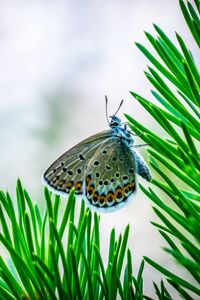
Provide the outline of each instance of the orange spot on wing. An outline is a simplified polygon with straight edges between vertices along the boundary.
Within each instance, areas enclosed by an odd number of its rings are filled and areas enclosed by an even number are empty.
[[[87,190],[90,195],[94,192],[95,188],[95,186],[93,185],[89,185],[87,188]]]
[[[135,182],[131,182],[133,183],[130,183],[124,186],[124,191],[126,192],[133,191],[135,186]]]
[[[98,201],[101,205],[102,204],[107,202],[106,196],[101,195],[98,197]]]
[[[107,196],[106,197],[106,203],[109,202],[109,203],[114,202],[115,198],[115,194],[112,192],[108,192]]]
[[[119,197],[119,198],[123,197],[124,197],[124,190],[122,188],[118,187],[115,191],[115,199]],[[119,196],[120,194],[120,197]]]
[[[68,181],[66,184],[67,189],[68,188],[72,188],[74,183],[72,181]]]
[[[82,182],[76,182],[74,186],[76,190],[80,191],[82,188]]]
[[[93,195],[93,200],[95,201],[99,201],[99,194],[96,192],[94,192]]]
[[[88,187],[91,181],[91,176],[89,174],[86,178],[86,186]]]

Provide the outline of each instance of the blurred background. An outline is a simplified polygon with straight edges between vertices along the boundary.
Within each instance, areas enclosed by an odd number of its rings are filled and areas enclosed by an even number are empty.
[[[138,41],[144,45],[149,46],[143,31],[154,32],[152,23],[159,25],[176,44],[174,32],[176,30],[192,48],[191,38],[182,17],[178,2],[173,0],[150,0],[70,1],[15,0],[6,1],[0,0],[0,166],[0,189],[8,190],[14,195],[17,177],[21,178],[23,183],[40,207],[44,207],[43,188],[40,178],[47,167],[61,154],[76,143],[89,136],[108,127],[105,115],[105,102],[104,95],[108,95],[110,115],[115,112],[121,100],[125,100],[119,116],[123,118],[123,113],[128,113],[150,129],[164,135],[153,120],[128,92],[132,90],[152,100],[150,93],[151,87],[143,73],[146,68],[147,60],[134,45],[134,41]],[[131,227],[129,246],[132,250],[134,261],[133,269],[136,273],[143,255],[149,256],[173,271],[175,267],[170,265],[172,260],[159,248],[165,244],[157,232],[149,222],[156,219],[151,207],[151,202],[139,190],[130,205],[114,213],[101,215],[102,245],[103,254],[107,255],[107,243],[110,230],[114,225],[117,231],[122,231],[129,222]],[[149,296],[153,296],[152,280],[160,280],[160,274],[150,267],[146,265],[144,274],[145,290]],[[142,155],[148,159],[145,149],[139,148]],[[140,139],[136,137],[136,143],[141,143]],[[140,183],[146,184],[143,180],[139,178]],[[176,273],[183,273],[181,269]]]

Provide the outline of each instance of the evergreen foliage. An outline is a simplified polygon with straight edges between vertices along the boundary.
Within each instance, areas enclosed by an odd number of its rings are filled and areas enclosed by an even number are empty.
[[[150,155],[150,164],[155,171],[159,174],[162,180],[154,178],[152,182],[154,186],[160,189],[166,196],[161,197],[155,192],[153,188],[146,189],[142,186],[140,186],[143,191],[154,203],[153,209],[162,222],[162,224],[152,223],[158,229],[160,233],[166,241],[169,247],[163,249],[170,254],[174,260],[186,270],[190,276],[191,280],[182,278],[171,272],[148,257],[144,257],[145,261],[164,274],[168,282],[186,299],[193,299],[194,294],[200,296],[200,268],[199,264],[200,254],[200,205],[200,158],[197,146],[200,139],[200,125],[199,121],[200,113],[200,76],[194,59],[191,52],[181,36],[176,32],[176,36],[179,46],[178,48],[157,25],[153,25],[158,35],[154,37],[146,31],[145,35],[156,52],[158,59],[143,46],[137,43],[135,44],[149,60],[153,66],[148,66],[148,72],[144,73],[153,86],[152,94],[160,105],[156,105],[134,92],[131,92],[132,96],[146,109],[153,118],[164,130],[168,137],[163,139],[139,123],[129,115],[126,116],[130,123],[130,128],[142,138],[147,143],[152,146],[148,151]],[[197,46],[200,46],[200,34],[199,1],[195,1],[196,6],[196,10],[189,1],[185,4],[183,0],[180,0],[180,6],[187,24]]]

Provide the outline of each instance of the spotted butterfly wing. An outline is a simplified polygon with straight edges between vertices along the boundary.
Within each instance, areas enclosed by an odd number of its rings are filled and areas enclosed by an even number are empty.
[[[119,137],[113,136],[105,141],[98,149],[93,158],[90,162],[86,171],[86,179],[85,194],[88,204],[93,207],[100,211],[110,211],[118,209],[124,206],[128,201],[129,196],[134,192],[136,188],[135,175],[135,170],[136,168],[135,163],[135,159],[130,147],[121,139]]]
[[[74,186],[76,194],[83,194],[83,183],[85,176],[85,172],[90,160],[104,141],[112,136],[112,130],[105,130],[88,138],[84,140],[67,151],[56,160],[46,171],[43,176],[44,184],[47,184],[55,193],[63,195],[68,193]]]

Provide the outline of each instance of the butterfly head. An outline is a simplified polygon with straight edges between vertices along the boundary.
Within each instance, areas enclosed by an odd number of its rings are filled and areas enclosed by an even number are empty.
[[[109,125],[112,129],[116,128],[121,127],[122,123],[122,122],[116,115],[112,115],[111,117],[110,115],[111,120],[109,124]]]
[[[109,125],[111,129],[116,129],[121,128],[123,124],[120,118],[119,119],[116,115],[120,109],[123,103],[123,99],[121,102],[117,110],[113,115],[109,116],[108,115],[108,101],[107,96],[105,96],[106,104],[106,117]],[[111,118],[111,121],[109,121],[109,118]]]
[[[123,141],[129,145],[130,147],[134,142],[134,141],[130,133],[127,128],[127,124],[125,123],[119,118],[115,115],[111,116],[110,115],[111,120],[109,124],[110,128],[113,130],[114,134],[115,135],[123,139]]]
[[[107,107],[108,101],[107,96],[105,96],[106,102],[106,116],[109,126],[113,131],[113,134],[118,137],[120,138],[129,146],[133,145],[134,141],[130,133],[127,128],[127,124],[125,123],[119,118],[116,115],[120,109],[123,103],[123,99],[121,102],[117,110],[114,114],[108,117],[108,112]],[[111,121],[109,121],[109,117],[110,117]]]

